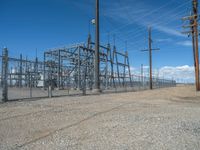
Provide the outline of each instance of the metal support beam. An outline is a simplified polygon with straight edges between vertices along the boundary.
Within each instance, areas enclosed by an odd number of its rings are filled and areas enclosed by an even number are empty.
[[[19,63],[20,67],[19,70],[20,68],[19,73],[19,78],[18,83],[19,81],[19,87],[22,88],[22,68],[23,70],[22,65],[22,54],[20,54],[20,65]]]
[[[130,82],[130,86],[133,87],[133,84],[131,76],[131,72],[129,60],[128,53],[126,50],[126,57],[128,69]]]
[[[80,90],[81,88],[81,62],[80,59],[81,61],[80,54],[80,48],[78,48],[78,89],[76,90]]]
[[[61,69],[61,57],[60,53],[61,53],[59,49],[58,54],[58,69],[57,67],[58,71],[58,75],[57,82],[58,89],[62,88],[61,87],[61,78],[62,74]]]
[[[46,53],[44,53],[44,59],[43,72],[43,90],[45,90],[46,86]]]

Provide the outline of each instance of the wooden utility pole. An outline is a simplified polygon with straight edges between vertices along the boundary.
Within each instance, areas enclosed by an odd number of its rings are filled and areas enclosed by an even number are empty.
[[[193,5],[194,21],[194,28],[195,44],[195,51],[196,49],[195,54],[195,58],[196,70],[197,90],[198,91],[200,90],[199,79],[199,59],[198,44],[198,2],[197,0],[193,0]]]
[[[189,28],[192,30],[184,32],[183,33],[185,34],[192,35],[193,54],[194,60],[195,76],[196,90],[199,91],[200,91],[199,73],[199,58],[198,41],[198,33],[199,35],[198,26],[198,0],[192,0],[192,3],[193,11],[191,15],[187,17],[182,18],[183,22],[184,21],[188,20],[190,24],[191,25],[185,26],[182,27],[185,28]]]
[[[151,27],[149,27],[148,31],[149,29],[148,33],[149,31],[149,39],[148,37],[149,45],[149,61],[150,73],[150,77],[149,75],[150,81],[150,89],[153,89],[152,78],[152,46],[151,33]]]
[[[100,77],[99,70],[100,67],[99,64],[100,66],[99,62],[100,64],[99,57],[99,36],[100,38],[99,33],[99,0],[96,0],[96,14],[95,23],[96,27],[95,38],[95,60],[94,64],[95,62],[94,67],[94,91],[95,93],[99,93],[100,91],[100,80],[99,75]]]
[[[153,43],[152,38],[152,32],[151,34],[152,30],[150,26],[148,29],[148,50],[141,50],[144,51],[148,51],[149,53],[149,87],[152,91],[153,87],[153,83],[152,70],[152,50],[161,50],[159,48],[153,49],[152,48],[152,41]]]
[[[194,27],[193,26],[191,27],[192,33],[192,40],[193,54],[194,64],[195,74],[195,79],[197,79],[196,77],[197,77],[197,73],[196,64],[196,50],[195,46],[196,48],[195,44],[195,40]],[[196,82],[196,89],[198,90],[199,85],[198,84],[197,80],[196,80],[195,84]],[[193,25],[194,23],[194,22],[192,19],[190,22],[190,25]]]

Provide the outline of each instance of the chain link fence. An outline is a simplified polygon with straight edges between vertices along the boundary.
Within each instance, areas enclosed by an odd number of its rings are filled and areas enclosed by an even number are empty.
[[[1,75],[0,98],[2,102],[9,101],[32,99],[36,99],[53,97],[57,97],[73,95],[73,96],[78,95],[92,94],[92,89],[93,81],[88,79],[88,74],[92,74],[88,68],[84,69],[78,74],[72,73],[68,76],[66,70],[60,71],[62,73],[61,77],[52,66],[52,62],[44,61],[38,61],[38,57],[33,60],[29,60],[21,55],[17,58],[12,58],[8,56],[8,49],[4,48],[2,54],[0,61],[1,65]],[[102,73],[101,78],[100,76],[102,93],[117,92],[137,91],[141,90],[145,90],[149,89],[150,82],[148,77],[136,76],[136,75],[124,74],[120,75],[116,73],[106,73]],[[176,82],[172,80],[167,80],[163,79],[153,78],[153,89],[159,88],[170,87],[176,86]],[[81,78],[80,82],[75,81],[77,78]],[[57,78],[61,78],[59,81],[59,87]],[[48,67],[52,68],[47,70],[47,66]],[[81,85],[77,86],[77,83]],[[69,66],[65,66],[66,68]]]

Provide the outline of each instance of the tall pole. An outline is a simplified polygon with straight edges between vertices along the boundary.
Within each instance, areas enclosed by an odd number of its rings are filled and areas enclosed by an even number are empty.
[[[149,75],[149,79],[150,79],[149,83],[149,87],[152,91],[153,87],[152,82],[152,45],[151,32],[151,27],[149,27],[148,31],[149,29],[148,33],[149,31],[149,68],[150,66]]]
[[[198,12],[198,0],[192,0],[192,5],[193,9],[191,15],[186,17],[183,17],[182,20],[184,21],[188,21],[188,20],[190,21],[190,25],[186,26],[183,26],[183,28],[191,28],[191,31],[182,32],[184,33],[182,34],[186,34],[191,35],[192,34],[193,53],[194,60],[195,76],[196,90],[199,91],[200,91],[199,74],[199,60],[198,39],[198,15],[199,17]]]
[[[198,44],[198,2],[197,0],[193,0],[193,5],[194,21],[194,28],[195,44],[195,57],[196,73],[197,91],[198,91],[200,90],[199,79],[199,59]]]
[[[192,39],[193,53],[194,63],[195,75],[195,79],[197,79],[197,75],[196,64],[196,54],[195,41],[194,28],[195,27],[191,27],[192,31]],[[198,83],[196,80],[196,89],[198,89]],[[191,23],[193,26],[194,22],[194,21],[192,21]]]
[[[149,87],[151,91],[153,88],[152,72],[152,51],[157,50],[161,50],[158,48],[152,48],[152,30],[150,26],[148,29],[148,42],[149,44],[148,49],[142,50],[140,51],[148,51],[149,53]]]
[[[94,74],[94,92],[100,92],[100,86],[99,71],[99,0],[96,0],[96,17],[95,21],[96,27],[95,44],[95,58],[94,71],[95,69]]]

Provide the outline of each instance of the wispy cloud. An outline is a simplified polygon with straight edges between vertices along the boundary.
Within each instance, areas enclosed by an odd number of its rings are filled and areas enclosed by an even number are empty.
[[[154,41],[159,42],[169,42],[174,41],[170,38],[159,38],[161,39],[157,39]]]
[[[188,41],[182,41],[175,43],[178,45],[190,47],[192,46],[192,41],[186,40]]]
[[[185,35],[184,35],[180,32],[172,28],[167,27],[159,25],[154,25],[154,28],[158,30],[159,31],[163,32],[170,35],[181,37],[185,37]]]
[[[122,5],[116,3],[110,10],[105,13],[106,16],[116,21],[124,22],[125,26],[124,24],[125,27],[127,23],[128,25],[135,24],[136,24],[140,26],[145,26],[143,27],[151,26],[156,30],[169,35],[174,36],[181,37],[185,37],[180,31],[174,28],[169,26],[169,20],[173,21],[173,19],[177,22],[176,18],[182,18],[178,14],[175,19],[170,16],[174,16],[174,12],[169,11],[165,11],[167,12],[166,14],[168,15],[163,15],[166,17],[161,17],[161,15],[159,12],[160,10],[157,12],[153,12],[151,15],[152,9],[153,11],[153,6],[137,2],[133,10],[133,8],[132,6]],[[162,12],[165,12],[163,11],[162,9]],[[162,14],[162,15],[165,14],[165,13]]]

